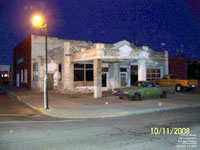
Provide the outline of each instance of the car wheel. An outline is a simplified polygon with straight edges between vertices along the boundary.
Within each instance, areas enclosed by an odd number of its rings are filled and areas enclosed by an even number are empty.
[[[135,93],[133,97],[133,101],[134,100],[136,101],[141,100],[141,95],[139,93]]]
[[[176,90],[177,92],[181,92],[183,88],[181,85],[176,85]]]
[[[163,91],[160,97],[162,98],[166,98],[167,96],[167,92],[165,91]]]

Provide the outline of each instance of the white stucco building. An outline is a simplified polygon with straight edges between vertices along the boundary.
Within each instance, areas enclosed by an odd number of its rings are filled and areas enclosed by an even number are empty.
[[[82,92],[94,92],[94,97],[97,98],[102,96],[102,91],[122,87],[128,87],[134,84],[138,80],[151,80],[161,78],[164,74],[168,74],[168,51],[160,52],[156,52],[146,46],[138,47],[127,41],[123,40],[113,44],[95,43],[85,41],[65,40],[52,37],[48,37],[48,79],[49,89],[65,93]],[[45,66],[44,61],[45,40],[44,36],[39,36],[31,35],[31,54],[30,85],[32,89],[43,91]]]

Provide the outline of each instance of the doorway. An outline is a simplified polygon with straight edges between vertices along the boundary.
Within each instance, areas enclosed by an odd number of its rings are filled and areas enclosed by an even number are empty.
[[[131,86],[133,86],[137,84],[138,78],[138,66],[134,65],[136,66],[131,66]]]
[[[121,87],[126,87],[127,85],[127,73],[123,72],[124,73],[120,73]]]
[[[53,90],[54,83],[54,79],[53,75],[55,74],[51,73],[48,73],[48,90]]]
[[[102,73],[102,87],[107,87],[107,73],[103,72]]]
[[[136,84],[138,80],[138,74],[137,74],[133,71],[131,71],[131,84],[132,86],[136,85]]]

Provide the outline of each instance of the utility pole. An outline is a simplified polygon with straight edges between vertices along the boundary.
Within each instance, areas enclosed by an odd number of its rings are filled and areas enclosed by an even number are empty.
[[[133,43],[136,47],[136,33],[131,34],[133,35]]]

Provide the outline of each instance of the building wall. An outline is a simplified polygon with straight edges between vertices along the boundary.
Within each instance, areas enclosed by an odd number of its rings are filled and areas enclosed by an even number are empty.
[[[32,53],[31,51],[32,55],[32,59],[36,59],[39,56],[45,56],[45,36],[41,36],[33,35],[31,37],[31,45]],[[62,44],[63,46],[64,41],[67,41],[65,40],[54,37],[48,37],[47,40],[48,47],[48,51],[56,48],[61,46]]]
[[[182,56],[169,56],[169,74],[174,74],[178,75],[180,79],[187,79],[187,58]]]
[[[187,65],[188,73],[187,71],[188,75],[188,78],[191,79],[195,79],[200,81],[200,60],[193,60],[188,62],[188,67]]]
[[[29,36],[26,38],[14,48],[13,53],[13,82],[15,86],[16,84],[16,76],[18,72],[20,77],[19,80],[19,86],[21,87],[30,88],[31,86],[31,36]],[[21,75],[21,70],[23,70],[23,74],[25,69],[27,69],[27,83],[21,81],[22,76]]]
[[[69,42],[72,50],[74,46],[83,47],[89,47],[87,46],[92,44],[85,41],[81,41],[69,40],[61,39],[54,37],[49,37],[47,38],[48,50],[48,57],[51,56],[57,56],[60,58],[56,58],[54,59],[57,64],[61,63],[63,68],[63,65],[64,55],[63,50],[64,42]],[[40,61],[40,58],[38,57],[44,57],[45,55],[45,36],[41,36],[33,35],[31,37],[31,61],[32,59],[31,65],[33,69],[33,63],[36,62]],[[32,86],[31,84],[32,89],[37,89],[38,87],[42,88],[43,81],[34,81],[33,78],[33,70],[31,70],[31,76]],[[55,74],[55,78],[56,84],[57,84],[61,85],[63,88],[63,83],[64,79],[62,80],[57,81],[58,76],[57,78],[58,71],[57,70]],[[42,66],[38,66],[40,67],[39,69],[44,71],[44,65]],[[43,78],[43,77],[39,71],[40,75],[40,77]],[[50,63],[50,62],[51,61],[47,62]]]
[[[31,88],[33,89],[37,89],[43,85],[40,84],[43,84],[43,79],[42,80],[35,81],[33,78],[33,63],[41,61],[39,57],[44,57],[45,55],[45,36],[43,36],[31,35],[31,69],[32,67],[31,74]],[[47,45],[48,52],[53,49],[54,49],[62,45],[64,45],[63,44],[65,40],[54,37],[48,37],[47,40]],[[42,66],[38,66],[38,69],[45,69],[40,67],[44,67],[44,65]],[[44,78],[42,77],[44,76],[40,76],[41,78],[39,79]]]

